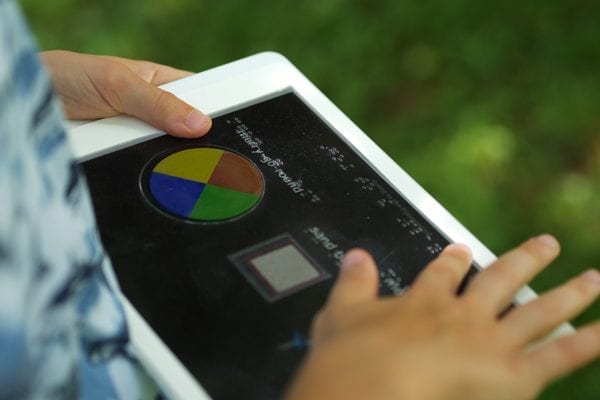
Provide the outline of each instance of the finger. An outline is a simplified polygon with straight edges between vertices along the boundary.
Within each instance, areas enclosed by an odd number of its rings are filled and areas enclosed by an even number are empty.
[[[424,290],[428,293],[433,290],[450,295],[455,295],[459,285],[469,269],[471,263],[472,257],[470,249],[465,244],[449,244],[436,259],[427,265],[414,282],[410,290],[414,293]]]
[[[562,337],[537,347],[525,354],[525,362],[529,369],[545,384],[586,364],[594,360],[600,356],[600,321],[580,329],[571,335]]]
[[[328,305],[335,308],[339,307],[343,307],[375,299],[378,295],[378,287],[379,279],[377,266],[372,258],[366,251],[358,249],[353,249],[346,254],[342,261],[338,278],[329,296]]]
[[[543,295],[539,298],[516,308],[503,319],[502,324],[506,329],[508,334],[519,344],[525,344],[544,336],[557,326],[566,321],[578,315],[594,301],[600,293],[600,273],[596,270],[589,270],[565,284]]]
[[[137,117],[170,134],[181,137],[196,137],[206,134],[210,128],[212,123],[209,117],[181,100],[171,93],[165,91],[145,81],[131,71],[121,78],[116,86],[119,93],[120,102],[118,111]]]
[[[168,66],[148,61],[128,59],[114,56],[101,56],[104,58],[116,61],[126,66],[142,79],[156,86],[189,76],[193,74],[192,72],[178,69]]]
[[[466,301],[472,300],[489,310],[497,314],[504,310],[511,301],[517,291],[528,282],[557,256],[560,250],[558,242],[550,235],[541,235],[525,242],[515,249],[503,255],[489,267],[478,273],[470,283],[463,296]]]
[[[193,73],[189,71],[182,70],[158,64],[155,64],[155,68],[152,80],[147,81],[155,85],[160,85],[179,79],[189,76],[193,75]]]

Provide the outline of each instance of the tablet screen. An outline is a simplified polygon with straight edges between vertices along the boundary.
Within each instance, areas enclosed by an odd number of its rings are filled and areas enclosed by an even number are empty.
[[[336,276],[344,251],[357,246],[369,250],[379,264],[381,295],[401,294],[424,266],[438,254],[449,241],[292,91],[236,110],[215,118],[211,132],[206,137],[190,140],[163,136],[84,162],[86,172],[104,245],[111,257],[123,291],[152,328],[215,399],[278,399],[310,343],[307,336],[312,318],[324,302]]]

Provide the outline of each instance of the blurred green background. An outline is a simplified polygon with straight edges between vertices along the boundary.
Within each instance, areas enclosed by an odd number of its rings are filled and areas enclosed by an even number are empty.
[[[152,60],[197,72],[263,50],[281,51],[387,152],[492,250],[499,254],[532,235],[551,231],[562,241],[563,255],[531,286],[542,292],[590,266],[600,267],[600,2],[583,0],[515,2],[455,1],[349,1],[333,0],[303,1],[99,0],[95,1],[71,0],[21,1],[42,49],[58,48]],[[600,365],[599,361],[549,387],[542,399],[600,399]],[[574,322],[578,325],[600,317],[599,303]]]

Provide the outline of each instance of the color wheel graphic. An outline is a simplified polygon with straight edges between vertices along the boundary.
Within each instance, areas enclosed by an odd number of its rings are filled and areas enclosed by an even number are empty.
[[[205,222],[220,221],[234,218],[247,212],[257,204],[264,192],[264,181],[261,173],[251,161],[233,152],[213,147],[195,147],[169,154],[158,162],[152,169],[147,179],[148,191],[154,201],[163,211],[185,220]]]

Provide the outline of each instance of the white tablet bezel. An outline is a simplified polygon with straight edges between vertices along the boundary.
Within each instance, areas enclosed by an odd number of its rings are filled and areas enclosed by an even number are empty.
[[[264,52],[161,86],[185,101],[214,117],[240,107],[292,90],[381,176],[418,210],[452,242],[466,243],[472,250],[474,261],[484,268],[496,259],[495,255],[489,250],[386,154],[296,68],[284,57],[278,53]],[[197,381],[152,330],[127,299],[123,298],[131,333],[131,340],[142,362],[168,396],[173,399],[211,399]],[[118,116],[73,127],[69,133],[73,149],[78,160],[83,161],[164,134],[156,129],[136,119],[124,116]],[[535,298],[535,293],[525,286],[517,295],[517,302],[523,303]],[[564,323],[554,334],[565,334],[574,331],[570,325]]]

